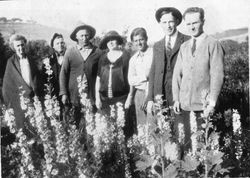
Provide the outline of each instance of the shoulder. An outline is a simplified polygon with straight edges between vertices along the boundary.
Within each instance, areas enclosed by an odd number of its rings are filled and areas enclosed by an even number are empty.
[[[127,50],[123,50],[123,55],[122,53],[123,58],[127,60],[130,59],[130,55],[131,56],[129,52]]]
[[[77,50],[76,46],[70,46],[66,49],[65,56],[71,55],[71,54],[76,52]]]
[[[222,44],[218,41],[220,40],[218,40],[212,36],[211,35],[207,35],[206,38],[207,43],[210,45],[220,45]]]
[[[162,39],[154,43],[153,48],[156,48],[160,46],[164,45],[165,41],[165,38],[162,38]]]

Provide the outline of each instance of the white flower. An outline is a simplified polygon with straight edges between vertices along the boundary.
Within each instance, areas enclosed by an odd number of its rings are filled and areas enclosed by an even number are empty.
[[[164,147],[165,153],[165,157],[170,160],[173,161],[177,159],[178,157],[178,148],[176,143],[172,142],[173,143],[169,142],[166,142]]]
[[[179,143],[184,143],[185,136],[184,129],[184,124],[180,123],[178,125],[178,139]]]
[[[192,110],[190,113],[190,125],[191,133],[196,133],[197,131],[197,125],[196,116],[194,112]]]
[[[233,129],[234,133],[241,133],[241,125],[240,116],[238,112],[238,111],[233,109],[233,116],[232,114],[233,122]]]

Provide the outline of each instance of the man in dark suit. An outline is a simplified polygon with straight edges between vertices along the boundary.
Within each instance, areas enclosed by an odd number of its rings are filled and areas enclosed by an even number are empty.
[[[42,87],[38,85],[40,78],[37,66],[35,64],[33,59],[27,55],[26,50],[26,44],[27,40],[23,36],[19,35],[12,35],[10,39],[10,43],[15,53],[10,59],[9,57],[7,64],[3,81],[3,86],[2,90],[4,102],[6,106],[13,109],[16,122],[17,129],[22,128],[25,134],[29,136],[28,122],[26,122],[25,113],[22,109],[20,103],[20,98],[19,93],[24,90],[24,97],[32,100],[35,95],[41,96],[42,90],[41,92]],[[22,89],[19,88],[22,87]]]
[[[161,26],[166,36],[161,40],[155,43],[153,49],[153,60],[149,76],[149,90],[147,99],[148,101],[147,110],[148,114],[152,112],[153,102],[156,95],[163,95],[163,99],[166,100],[166,106],[173,105],[172,92],[172,77],[173,71],[176,61],[178,52],[180,47],[183,42],[189,39],[189,37],[177,31],[177,26],[181,23],[182,19],[182,15],[178,9],[171,7],[164,7],[157,10],[155,16],[158,22]]]

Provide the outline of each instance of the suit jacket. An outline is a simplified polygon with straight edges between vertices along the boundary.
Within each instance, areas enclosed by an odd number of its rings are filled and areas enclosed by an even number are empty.
[[[61,69],[60,78],[60,95],[66,95],[68,96],[71,103],[75,105],[79,105],[80,103],[80,98],[78,90],[77,76],[83,76],[81,75],[85,74],[87,78],[88,88],[88,96],[90,99],[92,104],[96,103],[95,102],[95,83],[97,75],[98,66],[98,62],[100,57],[102,53],[101,49],[100,51],[96,46],[94,46],[92,51],[85,61],[84,60],[81,55],[80,51],[78,50],[76,46],[74,47],[68,48],[65,54],[63,64]]]
[[[149,90],[147,100],[150,101],[154,101],[155,96],[160,94],[161,96],[162,94],[167,101],[171,106],[173,102],[172,95],[172,77],[174,68],[179,50],[180,47],[182,43],[191,38],[187,36],[179,32],[178,32],[175,44],[171,52],[171,53],[166,52],[165,38],[155,43],[153,47],[153,60],[150,71],[149,78]]]
[[[50,56],[49,55],[49,60],[52,71],[53,71],[51,81],[50,79],[50,83],[51,83],[53,88],[52,95],[55,95],[58,99],[59,95],[60,89],[59,81],[59,77],[61,69],[61,65],[59,64],[57,60],[57,56],[55,52]],[[46,75],[46,70],[44,64],[43,66],[42,74],[43,76],[43,81],[44,83],[48,83],[47,79],[48,77],[47,73]]]
[[[20,98],[19,94],[21,90],[20,89],[21,85],[23,90],[25,91],[24,96],[25,97],[31,100],[35,96],[33,95],[41,96],[42,90],[41,92],[42,87],[37,83],[40,81],[38,69],[37,69],[36,65],[33,60],[29,57],[28,56],[29,65],[30,63],[31,78],[31,82],[30,86],[25,82],[22,76],[21,71],[19,60],[19,58],[15,53],[10,59],[9,57],[7,64],[4,77],[3,80],[3,86],[2,90],[4,102],[7,107],[10,107],[14,109],[14,114],[16,121],[17,128],[23,128],[25,120],[25,117],[24,112],[21,108],[20,102]]]

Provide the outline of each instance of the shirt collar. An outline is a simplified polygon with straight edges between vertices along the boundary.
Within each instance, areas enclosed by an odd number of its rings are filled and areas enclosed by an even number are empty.
[[[93,45],[91,44],[87,46],[83,47],[77,44],[78,45],[76,45],[78,50],[82,50],[86,49],[86,50],[94,48],[93,47]]]
[[[195,39],[199,41],[203,40],[206,36],[207,35],[203,32],[202,34],[197,37],[193,37],[192,35],[192,41]]]
[[[172,35],[170,36],[171,40],[172,41],[177,38],[178,33],[177,29],[176,32]],[[166,35],[165,38],[166,42],[168,42],[169,38],[170,37]]]

